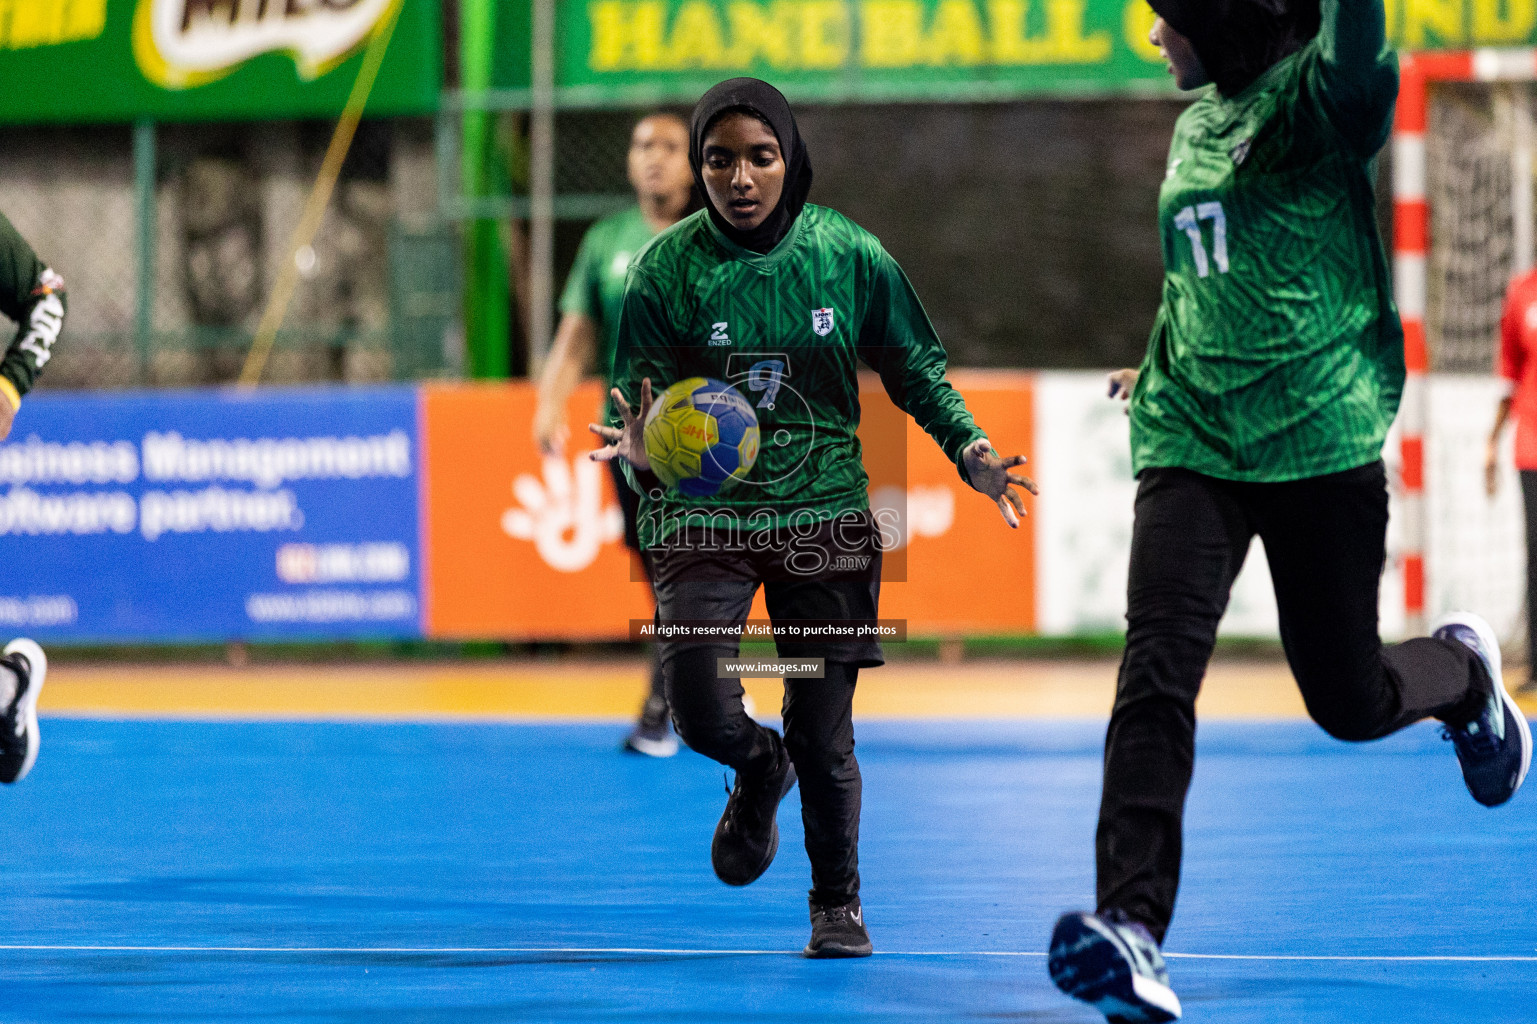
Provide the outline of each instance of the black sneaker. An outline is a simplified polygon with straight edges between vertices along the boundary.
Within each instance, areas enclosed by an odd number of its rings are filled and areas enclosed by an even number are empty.
[[[1051,940],[1048,967],[1052,980],[1063,993],[1092,1005],[1105,1015],[1109,1024],[1159,1024],[1180,1019],[1181,1005],[1171,987],[1159,946],[1142,923],[1112,920],[1089,913],[1068,913],[1059,918]]]
[[[35,762],[40,742],[37,714],[37,700],[46,676],[47,660],[40,646],[30,639],[17,639],[5,647],[0,663],[14,672],[17,678],[16,692],[0,714],[0,783],[14,783],[26,776]]]
[[[1486,704],[1474,718],[1460,727],[1447,726],[1442,734],[1453,742],[1467,788],[1478,803],[1492,807],[1507,802],[1522,785],[1530,766],[1532,750],[1532,737],[1526,718],[1503,684],[1500,649],[1494,631],[1487,621],[1473,613],[1457,612],[1443,617],[1431,631],[1434,638],[1459,642],[1473,650],[1482,661],[1493,685]]]
[[[678,739],[671,733],[668,706],[665,700],[652,694],[646,701],[639,719],[622,744],[624,751],[659,758],[666,758],[675,755],[679,748]]]
[[[758,879],[768,868],[776,855],[779,838],[777,823],[777,806],[797,780],[794,767],[777,734],[773,734],[779,758],[774,769],[761,776],[739,771],[726,807],[715,831],[711,849],[712,865],[717,876],[726,884],[743,887]]]
[[[810,904],[811,937],[803,952],[803,956],[809,958],[855,958],[872,956],[873,947],[863,920],[861,902],[856,896],[850,903],[834,906],[820,906],[814,902]]]

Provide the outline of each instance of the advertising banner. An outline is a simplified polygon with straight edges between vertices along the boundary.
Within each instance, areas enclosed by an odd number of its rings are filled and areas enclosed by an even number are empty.
[[[643,102],[664,99],[691,102],[713,83],[738,74],[768,78],[796,99],[980,99],[1037,93],[1070,93],[1171,89],[1163,63],[1146,37],[1154,16],[1144,0],[563,0],[560,6],[558,83],[565,98],[589,102]]]
[[[278,391],[32,396],[0,454],[0,628],[46,641],[196,641],[377,636],[408,637],[420,635],[419,592],[417,398],[411,387]]]
[[[1119,632],[1125,628],[1126,589],[1137,483],[1131,472],[1129,422],[1123,402],[1109,400],[1104,372],[1043,372],[1033,375],[1036,419],[1034,469],[1043,494],[1034,505],[1036,538],[1040,553],[1035,579],[1039,603],[1038,632],[1049,635]],[[1277,609],[1263,545],[1255,539],[1236,582],[1218,633],[1229,636],[1278,637]],[[1405,628],[1402,572],[1397,553],[1398,506],[1395,499],[1389,535],[1389,556],[1380,591],[1380,627],[1386,636],[1400,636]],[[1390,436],[1384,451],[1390,479],[1396,479],[1397,434]]]
[[[530,439],[535,389],[525,383],[426,387],[423,395],[423,450],[428,472],[426,541],[431,563],[426,601],[426,632],[442,638],[623,639],[630,621],[653,615],[648,588],[623,543],[622,520],[609,471],[585,456],[595,446],[585,427],[599,408],[601,389],[584,385],[567,407],[572,434],[565,455],[540,458]],[[908,620],[910,635],[1030,632],[1034,624],[1034,531],[1009,529],[992,502],[971,490],[931,438],[893,407],[873,375],[861,380],[862,428],[873,504],[894,514],[899,545],[885,554],[881,616]],[[1024,374],[962,374],[952,378],[999,448],[1029,454],[1032,428],[1029,377]],[[766,618],[761,591],[752,617]]]
[[[627,637],[629,620],[653,615],[648,590],[624,547],[622,518],[608,468],[586,458],[595,445],[586,427],[601,408],[601,388],[592,383],[579,388],[567,406],[572,435],[564,455],[541,458],[533,443],[534,386],[521,383],[477,385],[426,385],[423,390],[423,451],[430,470],[425,509],[426,542],[432,555],[425,616],[427,634],[437,638],[573,639],[621,639]]]
[[[559,0],[557,84],[562,102],[596,105],[633,105],[665,101],[692,103],[713,83],[735,75],[752,75],[772,81],[794,99],[841,101],[878,100],[984,100],[1032,95],[1175,92],[1162,60],[1147,38],[1154,16],[1145,0]],[[1537,42],[1537,5],[1489,0],[1387,0],[1388,32],[1398,48],[1420,50],[1531,46]],[[527,87],[527,40],[513,32],[508,45],[514,50],[507,87]]]
[[[398,11],[399,19],[366,110],[372,115],[421,114],[435,110],[442,85],[440,7],[433,0],[38,0],[0,1],[0,76],[7,84],[0,96],[0,123],[121,122],[136,120],[226,120],[336,116],[340,112],[357,75],[364,48]]]
[[[602,393],[594,382],[581,386],[567,405],[571,435],[563,455],[542,457],[531,440],[535,387],[517,383],[29,396],[0,459],[0,636],[26,633],[48,642],[163,642],[373,637],[534,640],[622,640],[654,611],[641,567],[625,546],[617,493],[608,469],[586,458]],[[873,375],[861,378],[863,457],[886,538],[880,616],[905,622],[908,637],[1105,633],[1122,630],[1136,483],[1130,475],[1127,419],[1120,403],[1106,400],[1103,373],[956,371],[950,378],[999,451],[1025,454],[1040,490],[1019,530],[1010,530],[991,501],[974,492],[920,427],[894,407]],[[1428,588],[1432,613],[1467,607],[1489,617],[1505,637],[1519,636],[1524,622],[1525,579],[1519,486],[1506,451],[1497,495],[1487,496],[1477,458],[1499,387],[1493,379],[1438,376],[1431,379],[1427,460]],[[1278,621],[1262,545],[1255,543],[1234,589],[1221,630],[1229,635],[1274,637]],[[1380,611],[1385,636],[1405,629],[1399,535],[1402,507],[1393,495]],[[1384,451],[1390,481],[1396,481],[1397,437],[1391,434]],[[751,617],[766,618],[761,591]]]

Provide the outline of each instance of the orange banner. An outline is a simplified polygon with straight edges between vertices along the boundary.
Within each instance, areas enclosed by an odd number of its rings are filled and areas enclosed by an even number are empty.
[[[427,634],[441,639],[626,639],[629,620],[652,615],[649,588],[634,574],[608,469],[584,457],[593,446],[585,427],[598,407],[601,390],[595,383],[580,388],[567,407],[573,434],[564,457],[541,459],[530,438],[535,398],[533,386],[523,382],[491,385],[430,385],[423,389],[424,532]],[[1028,520],[1018,531],[1009,529],[992,502],[970,489],[931,439],[893,408],[873,377],[861,383],[866,457],[872,480],[872,502],[905,510],[904,549],[887,554],[881,617],[907,619],[912,636],[1029,633],[1035,629],[1034,532]],[[971,372],[951,377],[998,451],[1032,453],[1032,388],[1029,374]],[[885,440],[905,429],[905,451]],[[765,617],[760,594],[752,616]]]

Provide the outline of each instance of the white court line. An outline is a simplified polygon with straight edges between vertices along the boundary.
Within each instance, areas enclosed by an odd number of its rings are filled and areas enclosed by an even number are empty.
[[[612,947],[302,947],[127,945],[64,945],[0,944],[0,951],[125,952],[262,953],[397,954],[635,954],[695,956],[749,955],[754,956],[801,956],[794,950]],[[1496,962],[1537,963],[1537,955],[1382,955],[1224,954],[1166,952],[1164,956],[1171,959],[1294,962],[1435,963]],[[1046,958],[1046,952],[969,950],[955,951],[880,951],[874,955],[897,957],[999,957]]]

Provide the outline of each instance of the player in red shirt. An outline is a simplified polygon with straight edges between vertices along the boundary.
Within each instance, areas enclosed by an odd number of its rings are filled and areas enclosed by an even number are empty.
[[[1509,285],[1500,324],[1500,342],[1496,372],[1510,384],[1510,391],[1500,400],[1495,422],[1488,441],[1485,462],[1486,492],[1493,498],[1497,488],[1497,451],[1500,434],[1513,414],[1516,420],[1515,445],[1515,465],[1519,471],[1525,510],[1528,563],[1528,636],[1537,638],[1537,557],[1537,491],[1537,269],[1516,276]],[[1537,690],[1537,658],[1529,658],[1530,674],[1524,690]]]

